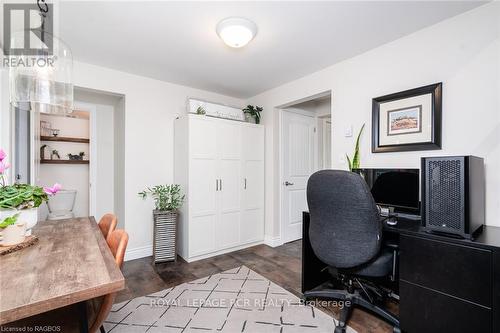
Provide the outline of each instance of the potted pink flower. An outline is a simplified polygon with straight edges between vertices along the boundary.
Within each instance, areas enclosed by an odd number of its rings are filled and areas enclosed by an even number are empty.
[[[56,184],[52,187],[44,188],[27,184],[21,184],[17,183],[10,185],[7,184],[5,175],[6,171],[10,166],[6,161],[6,153],[0,148],[0,226],[6,219],[18,215],[15,219],[10,219],[10,225],[26,223],[26,235],[31,235],[31,230],[38,220],[37,208],[44,202],[48,201],[48,196],[56,194],[61,188],[61,185]]]

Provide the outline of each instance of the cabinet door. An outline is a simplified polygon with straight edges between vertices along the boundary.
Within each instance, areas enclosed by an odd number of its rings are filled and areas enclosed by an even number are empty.
[[[218,213],[216,235],[217,248],[222,249],[234,246],[239,245],[240,241],[241,199],[241,131],[239,123],[231,122],[221,121],[217,126],[217,145],[218,167],[218,177],[220,180],[220,185],[218,193]]]
[[[189,125],[189,151],[190,155],[189,162],[189,202],[188,206],[190,219],[188,228],[189,238],[188,252],[190,257],[212,252],[216,250],[216,245],[215,232],[217,216],[217,196],[216,187],[217,173],[216,124],[212,119],[203,118],[191,118]]]
[[[243,158],[246,160],[264,160],[264,127],[262,126],[242,125],[242,136]]]
[[[190,219],[188,231],[189,233],[189,256],[204,254],[215,250],[215,232],[217,213],[216,179],[217,161],[214,159],[196,159],[192,158],[190,161],[189,204],[189,213]]]
[[[400,320],[403,331],[410,333],[418,333],[422,332],[429,333],[439,333],[450,332],[457,333],[480,332],[492,332],[492,312],[490,308],[482,306],[439,292],[413,284],[404,281],[400,281]]]
[[[244,126],[242,139],[243,151],[243,155],[242,162],[243,166],[242,185],[242,218],[240,232],[240,238],[242,243],[247,243],[255,241],[262,240],[264,235],[264,128],[260,126]]]
[[[257,208],[253,209],[246,209],[242,211],[241,227],[240,232],[240,240],[242,244],[258,241],[262,240],[264,236],[264,212],[263,208]]]
[[[249,209],[262,208],[264,204],[264,161],[246,160],[243,163],[243,182],[242,186],[243,190],[243,209]]]
[[[189,127],[190,157],[193,158],[215,159],[217,152],[217,140],[216,142],[217,123],[212,119],[200,117],[198,118],[194,117],[189,119]]]
[[[217,154],[219,159],[224,160],[241,160],[241,129],[240,124],[236,122],[224,121],[219,121],[216,125],[216,134],[217,148]]]
[[[218,247],[223,248],[238,245],[239,241],[239,235],[241,207],[240,191],[241,167],[241,160],[228,160],[219,160],[219,175],[220,181],[219,200],[219,214],[216,240]]]

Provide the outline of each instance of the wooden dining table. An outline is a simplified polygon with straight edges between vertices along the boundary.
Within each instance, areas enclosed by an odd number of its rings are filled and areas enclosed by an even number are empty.
[[[40,240],[30,247],[0,257],[0,325],[76,303],[83,304],[87,300],[124,289],[125,283],[124,278],[100,230],[93,217],[85,217],[60,220],[39,222],[33,229],[33,233]]]

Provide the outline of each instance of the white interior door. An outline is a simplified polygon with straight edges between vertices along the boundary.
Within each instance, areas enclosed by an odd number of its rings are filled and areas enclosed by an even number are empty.
[[[307,210],[306,193],[306,187],[309,176],[314,172],[315,160],[315,118],[313,117],[285,110],[283,110],[282,117],[281,145],[282,151],[282,210],[281,214],[282,240],[284,243],[302,238],[302,212]]]

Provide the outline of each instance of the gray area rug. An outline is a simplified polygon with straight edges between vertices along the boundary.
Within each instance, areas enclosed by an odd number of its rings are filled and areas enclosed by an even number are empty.
[[[111,312],[104,325],[106,332],[149,332],[153,333],[160,332],[168,333],[193,332],[199,333],[208,332],[255,333],[334,332],[335,319],[313,306],[302,304],[299,298],[246,267],[242,266],[237,268],[186,283],[149,295],[114,305]],[[356,332],[350,327],[348,333]]]

